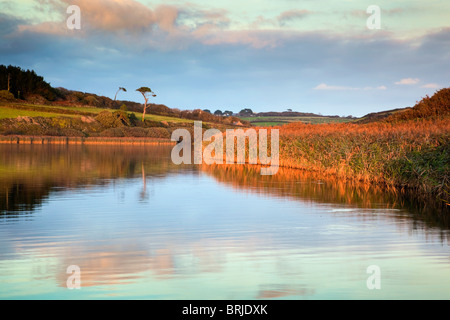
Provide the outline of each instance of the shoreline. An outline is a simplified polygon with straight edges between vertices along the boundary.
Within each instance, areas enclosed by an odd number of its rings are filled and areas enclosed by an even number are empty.
[[[417,198],[428,198],[433,197],[448,210],[450,205],[444,194],[434,186],[426,183],[413,183],[410,181],[388,181],[379,177],[363,175],[349,175],[332,169],[328,170],[319,170],[293,163],[290,161],[285,161],[281,160],[278,167],[280,169],[287,169],[303,171],[320,177],[324,180],[337,179],[345,183],[360,183],[374,187],[382,188],[387,191],[414,193]],[[140,137],[142,138],[132,137],[77,137],[55,136],[26,136],[12,135],[10,136],[0,136],[0,145],[10,144],[11,145],[17,144],[26,145],[126,145],[137,146],[142,145],[169,146],[174,146],[178,142],[163,138]],[[256,167],[264,167],[259,162]],[[245,165],[249,165],[246,158]]]
[[[34,144],[38,145],[55,144],[60,144],[80,145],[84,144],[109,145],[170,145],[174,145],[177,143],[169,139],[157,138],[148,138],[144,137],[140,138],[128,137],[73,137],[51,136],[0,136],[0,144],[24,144],[29,145]]]

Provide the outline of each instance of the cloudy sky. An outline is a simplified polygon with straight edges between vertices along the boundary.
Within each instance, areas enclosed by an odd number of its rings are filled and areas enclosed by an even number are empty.
[[[181,109],[205,108],[238,111],[244,108],[251,108],[255,111],[282,111],[289,109],[333,115],[347,115],[360,116],[372,112],[414,105],[416,101],[444,87],[450,87],[450,1],[446,0],[369,0],[214,0],[166,1],[124,0],[0,0],[0,64],[15,65],[27,69],[33,69],[55,87],[61,87],[113,97],[119,86],[127,88],[127,93],[120,92],[119,99],[139,101],[143,98],[134,90],[141,86],[148,86],[159,95],[152,101]],[[81,9],[81,29],[69,30],[67,20],[73,21],[66,8],[75,4]],[[380,29],[368,29],[367,20],[373,15],[366,10],[371,4],[381,8]]]

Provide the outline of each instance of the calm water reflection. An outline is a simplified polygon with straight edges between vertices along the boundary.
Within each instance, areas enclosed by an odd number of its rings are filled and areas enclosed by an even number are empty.
[[[414,210],[414,205],[403,198],[374,189],[321,181],[297,171],[281,170],[275,177],[262,177],[250,167],[174,166],[170,160],[171,147],[39,146],[7,145],[0,148],[0,298],[68,298],[223,299],[331,299],[450,298],[450,260],[448,219]],[[81,267],[81,290],[68,290],[66,269],[70,264]],[[368,290],[366,268],[377,264],[381,270],[381,290]]]

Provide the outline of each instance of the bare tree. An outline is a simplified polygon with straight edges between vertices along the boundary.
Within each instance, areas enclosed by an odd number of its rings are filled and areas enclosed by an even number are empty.
[[[145,120],[145,116],[147,108],[148,101],[149,99],[149,95],[153,96],[151,97],[156,97],[156,95],[150,88],[146,87],[142,87],[136,90],[136,91],[140,92],[143,96],[145,100],[145,104],[144,104],[142,120],[143,121]]]

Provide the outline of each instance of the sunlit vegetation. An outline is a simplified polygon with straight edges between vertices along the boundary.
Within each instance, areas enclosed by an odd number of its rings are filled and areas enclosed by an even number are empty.
[[[57,117],[62,115],[60,114],[62,113],[41,111],[27,110],[12,108],[0,107],[0,119],[8,119],[26,116],[31,117]],[[68,116],[72,117],[75,115],[65,115]]]
[[[113,110],[91,107],[71,107],[12,103],[12,104],[4,102],[0,104],[0,135],[7,135],[57,136],[80,137],[135,137],[170,138],[170,133],[176,128],[183,126],[192,126],[193,120],[184,119],[150,114],[146,114],[144,122],[136,121],[141,114],[134,112],[128,112],[121,110]]]
[[[308,125],[295,123],[279,127],[280,133],[280,161],[282,166],[303,169],[323,174],[336,176],[342,179],[356,180],[401,188],[414,189],[424,195],[432,195],[435,199],[444,203],[449,203],[450,169],[450,108],[449,89],[443,89],[430,98],[426,97],[414,107],[405,112],[393,114],[382,121],[365,124],[348,123],[344,124]]]
[[[280,161],[283,166],[310,170],[368,182],[379,182],[400,185],[406,184],[411,185],[410,176],[415,172],[420,179],[413,184],[421,184],[421,180],[427,177],[433,177],[440,172],[441,179],[437,178],[434,187],[443,188],[448,181],[450,159],[447,151],[450,147],[449,141],[450,123],[447,118],[442,120],[424,120],[405,123],[377,123],[365,125],[345,124],[337,124],[310,126],[302,124],[293,124],[280,127]],[[434,162],[421,168],[404,165],[428,153],[438,155],[442,158],[441,162]]]

